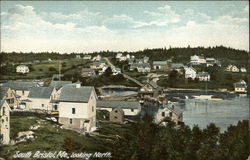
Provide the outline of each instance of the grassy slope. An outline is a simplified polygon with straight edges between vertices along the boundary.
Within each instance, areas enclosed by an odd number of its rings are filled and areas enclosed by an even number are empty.
[[[4,146],[0,151],[0,155],[7,159],[11,159],[13,155],[17,151],[23,152],[34,151],[62,151],[64,150],[63,146],[65,137],[70,138],[78,145],[76,146],[82,146],[78,150],[80,152],[84,152],[109,151],[107,143],[111,143],[111,140],[107,141],[106,137],[90,136],[85,136],[73,131],[62,129],[61,130],[60,126],[48,121],[41,121],[41,119],[37,117],[31,116],[26,117],[22,116],[12,116],[10,121],[11,131],[11,138],[13,139],[17,137],[17,133],[21,131],[28,131],[31,125],[38,124],[37,122],[39,121],[42,122],[38,125],[42,126],[36,130],[34,130],[36,139],[33,141],[22,142],[15,145]],[[103,121],[100,125],[100,129],[99,133],[111,136],[115,135],[121,131],[120,125],[115,125],[109,122],[103,123]]]

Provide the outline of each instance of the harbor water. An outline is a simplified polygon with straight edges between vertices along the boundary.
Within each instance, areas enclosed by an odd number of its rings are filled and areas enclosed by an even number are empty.
[[[241,120],[248,120],[249,118],[249,98],[245,97],[234,97],[236,98],[218,101],[204,100],[190,99],[186,99],[185,102],[183,115],[183,119],[184,123],[192,127],[197,124],[200,128],[206,128],[206,126],[210,123],[215,123],[221,130],[221,132],[223,132],[231,125],[235,125]]]

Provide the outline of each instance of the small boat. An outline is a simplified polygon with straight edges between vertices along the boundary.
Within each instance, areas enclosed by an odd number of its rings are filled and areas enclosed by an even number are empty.
[[[221,98],[212,98],[207,100],[216,101],[220,101],[224,99]]]
[[[211,97],[214,95],[202,95],[198,96],[192,96],[196,99],[206,100],[211,99]]]

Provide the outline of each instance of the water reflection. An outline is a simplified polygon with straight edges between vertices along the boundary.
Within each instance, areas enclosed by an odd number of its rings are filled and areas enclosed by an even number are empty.
[[[228,126],[232,125],[230,124],[236,125],[239,120],[244,120],[249,119],[249,98],[242,98],[236,97],[236,98],[219,101],[202,100],[188,99],[185,100],[184,110],[183,115],[183,119],[186,125],[193,126],[197,123],[199,127],[204,128],[210,123],[214,123],[219,127],[220,127],[222,132],[226,130]]]

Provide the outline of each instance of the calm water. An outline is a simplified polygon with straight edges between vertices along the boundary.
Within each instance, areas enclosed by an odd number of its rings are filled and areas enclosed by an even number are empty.
[[[221,132],[225,131],[230,124],[236,125],[239,120],[248,120],[249,118],[249,98],[243,97],[242,98],[236,97],[236,98],[219,101],[198,100],[192,99],[186,99],[185,102],[184,110],[183,115],[183,121],[192,128],[196,123],[199,127],[204,128],[210,123],[214,123],[219,127],[221,128]]]

